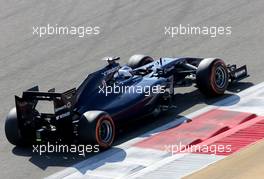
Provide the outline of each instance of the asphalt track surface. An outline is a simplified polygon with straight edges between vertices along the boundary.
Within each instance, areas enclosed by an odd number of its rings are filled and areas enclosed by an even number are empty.
[[[263,68],[264,24],[264,2],[260,0],[251,1],[247,0],[220,1],[206,0],[193,1],[189,0],[183,1],[163,0],[143,1],[136,0],[132,1],[118,0],[112,1],[100,0],[95,2],[89,1],[77,1],[71,0],[61,1],[40,1],[26,0],[20,1],[16,0],[12,1],[2,0],[0,6],[0,117],[1,121],[0,140],[0,178],[37,178],[47,176],[84,159],[75,155],[52,154],[43,156],[32,154],[30,149],[15,148],[6,141],[4,133],[4,120],[7,113],[14,105],[14,95],[32,86],[39,84],[43,91],[53,87],[62,92],[66,89],[77,86],[88,74],[105,64],[100,59],[105,56],[117,55],[122,57],[121,63],[125,63],[131,55],[141,53],[150,55],[156,58],[164,56],[171,57],[182,56],[205,57],[219,57],[230,63],[247,64],[251,76],[230,90],[233,93],[263,81],[264,72]],[[180,95],[176,95],[175,104],[179,107],[155,120],[144,123],[137,132],[126,130],[116,142],[120,143],[167,122],[172,118],[178,117],[201,108],[219,99],[206,99],[193,87],[179,89]],[[32,35],[32,26],[48,24],[96,26],[102,27],[100,35],[83,38],[68,36],[53,36],[40,38]],[[164,26],[178,26],[178,24],[200,26],[232,26],[232,35],[213,38],[206,36],[187,36],[177,37],[172,39],[164,35]]]

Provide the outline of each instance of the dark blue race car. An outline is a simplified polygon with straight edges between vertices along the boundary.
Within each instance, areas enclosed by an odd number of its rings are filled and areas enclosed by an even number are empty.
[[[196,83],[201,92],[208,96],[214,96],[223,94],[230,83],[241,79],[247,76],[247,69],[245,65],[239,68],[234,65],[226,65],[221,59],[215,58],[162,58],[155,60],[148,56],[140,55],[135,55],[131,57],[126,65],[122,66],[118,63],[119,57],[107,57],[103,59],[108,62],[107,66],[89,75],[77,89],[72,89],[63,93],[57,93],[54,88],[46,92],[39,92],[37,86],[23,92],[22,97],[15,96],[16,107],[11,110],[6,118],[5,129],[6,136],[9,142],[15,145],[23,145],[41,142],[96,144],[103,148],[107,148],[111,146],[115,137],[117,128],[130,120],[134,120],[147,115],[156,114],[171,107],[171,99],[177,90],[176,87],[192,83]],[[43,102],[48,102],[52,103],[52,112],[42,112],[38,106]]]

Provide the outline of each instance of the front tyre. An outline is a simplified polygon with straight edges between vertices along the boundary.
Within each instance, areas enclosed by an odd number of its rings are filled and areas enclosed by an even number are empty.
[[[202,60],[199,65],[196,74],[196,79],[197,85],[201,92],[206,95],[209,96],[215,96],[224,94],[224,93],[227,88],[229,81],[229,77],[227,68],[225,64],[221,59],[208,58],[203,60]]]
[[[22,146],[26,145],[26,143],[24,139],[21,135],[20,130],[18,126],[18,122],[16,108],[12,108],[7,116],[5,123],[5,134],[8,141],[12,144],[18,146]]]
[[[132,56],[131,56],[129,60],[127,65],[133,69],[137,68],[141,66],[145,65],[154,61],[152,57],[144,55],[134,55]]]
[[[110,115],[103,111],[89,111],[84,113],[80,120],[79,131],[79,143],[90,144],[88,143],[97,144],[102,148],[107,148],[111,147],[115,137],[115,125]]]

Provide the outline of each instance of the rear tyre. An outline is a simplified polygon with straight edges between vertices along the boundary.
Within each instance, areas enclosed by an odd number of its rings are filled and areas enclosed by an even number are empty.
[[[127,65],[133,69],[137,68],[141,66],[145,65],[154,61],[152,57],[143,55],[134,55],[132,56],[131,56],[129,60]]]
[[[200,91],[204,94],[208,96],[215,96],[224,94],[224,93],[227,88],[229,81],[229,77],[227,68],[225,64],[221,59],[208,58],[203,60],[202,60],[199,65],[196,74],[196,79],[197,85]]]
[[[20,132],[20,130],[18,126],[18,122],[16,108],[12,108],[7,116],[5,123],[5,134],[8,141],[12,144],[18,146],[24,146],[26,145],[26,141],[25,140],[22,136]]]
[[[110,115],[103,111],[89,111],[84,113],[80,120],[79,131],[79,142],[85,144],[97,144],[102,148],[107,148],[111,147],[115,137],[115,125]]]

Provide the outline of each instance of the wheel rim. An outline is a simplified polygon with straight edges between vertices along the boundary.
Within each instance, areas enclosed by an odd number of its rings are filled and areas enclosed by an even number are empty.
[[[102,142],[107,143],[111,142],[113,134],[113,129],[110,121],[106,120],[103,120],[100,125],[99,132],[99,136]]]
[[[224,88],[226,84],[227,75],[224,67],[223,66],[219,66],[216,68],[215,75],[215,83],[218,88]]]

